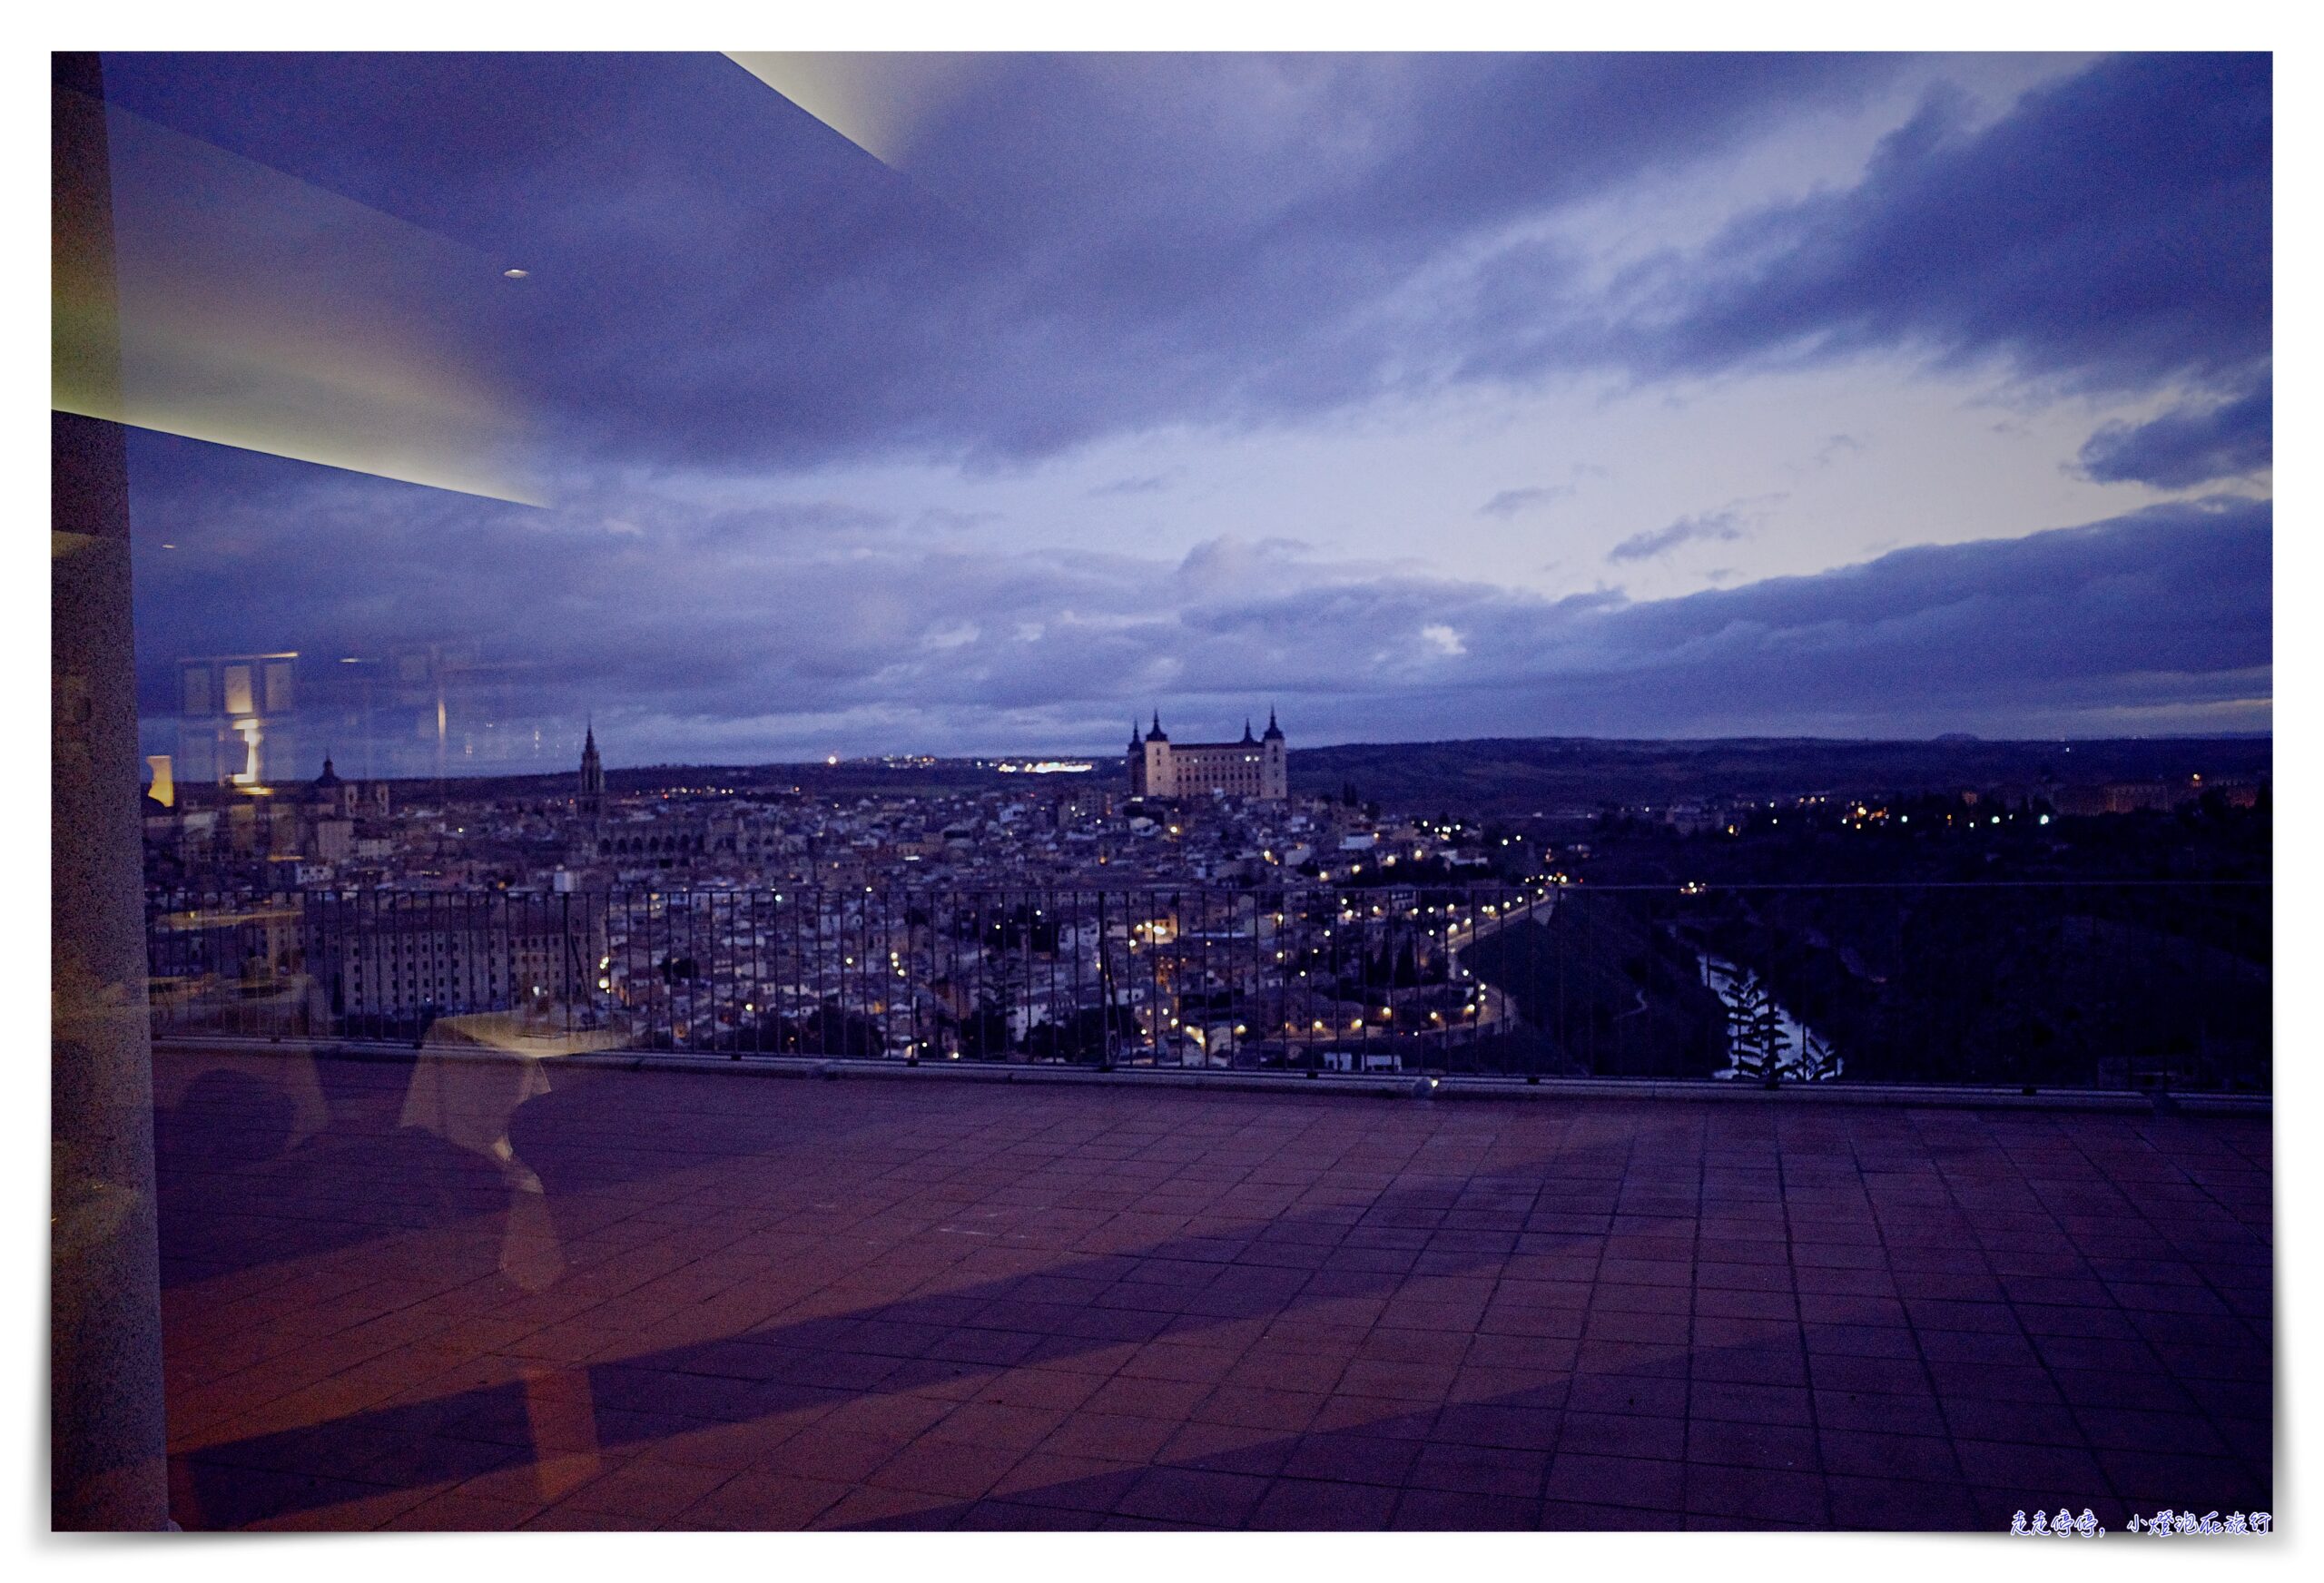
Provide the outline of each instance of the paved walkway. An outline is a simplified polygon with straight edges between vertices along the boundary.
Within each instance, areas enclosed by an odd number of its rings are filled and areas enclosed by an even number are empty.
[[[2018,1509],[2093,1508],[2111,1529],[2136,1510],[2268,1509],[2271,1487],[2270,1136],[2266,1120],[1650,1101],[1420,1101],[880,1080],[802,1081],[428,1061],[418,1066],[163,1053],[157,1079],[174,1516],[190,1528],[1829,1528],[2000,1529]]]

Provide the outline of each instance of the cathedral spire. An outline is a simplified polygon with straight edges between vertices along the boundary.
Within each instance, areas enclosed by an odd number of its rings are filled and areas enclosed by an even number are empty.
[[[594,740],[594,726],[592,719],[585,733],[585,742],[581,758],[576,811],[585,817],[594,821],[602,815],[605,789],[605,777],[599,751]]]

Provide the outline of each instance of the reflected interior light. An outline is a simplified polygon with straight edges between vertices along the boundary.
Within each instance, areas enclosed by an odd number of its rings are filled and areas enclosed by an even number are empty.
[[[920,147],[920,136],[962,92],[976,71],[991,60],[971,53],[729,52],[728,57],[785,98],[883,163],[905,169]]]
[[[260,753],[262,738],[261,723],[254,717],[233,721],[232,729],[244,739],[245,761],[243,768],[233,772],[230,778],[232,784],[246,788],[258,789],[260,778]]]
[[[60,246],[54,294],[52,404],[57,410],[448,490],[533,505],[542,503],[520,460],[527,439],[519,405],[484,354],[508,339],[508,300],[486,296],[493,275],[475,249],[112,105],[82,99],[91,114],[104,117],[111,162],[113,234],[112,290],[96,275],[89,250]],[[109,343],[118,347],[117,378],[93,351]]]

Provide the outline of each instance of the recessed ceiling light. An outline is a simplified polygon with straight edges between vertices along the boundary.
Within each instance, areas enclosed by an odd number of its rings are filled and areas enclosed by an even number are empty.
[[[515,280],[527,279],[528,271],[520,268],[511,268],[504,271],[504,278]]]

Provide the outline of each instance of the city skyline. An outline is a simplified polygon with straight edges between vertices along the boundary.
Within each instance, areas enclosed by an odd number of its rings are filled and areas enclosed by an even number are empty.
[[[183,716],[167,724],[177,735],[164,735],[162,723],[144,723],[149,742],[161,744],[145,756],[144,779],[150,789],[160,763],[181,790],[202,787],[229,792],[249,785],[297,788],[329,766],[335,753],[358,782],[381,783],[568,777],[594,741],[594,717],[586,713],[577,720],[525,723],[538,742],[497,756],[448,750],[439,771],[431,744],[397,754],[365,747],[360,732],[329,732],[290,717],[289,731],[263,738],[262,773],[200,772],[204,763],[233,770],[249,762],[240,738],[223,760],[195,734],[192,752],[187,752],[188,732],[207,723]],[[1908,746],[1965,742],[2015,747],[2041,743],[2270,742],[2271,731],[2173,732],[1986,738],[1973,733],[1846,737],[1783,733],[1624,737],[1603,733],[1411,738],[1302,742],[1305,751],[1379,747],[1440,748],[1500,742],[1663,743],[1677,749],[1725,742]],[[700,770],[756,771],[880,764],[894,766],[988,765],[1011,770],[1041,765],[1110,774],[1128,762],[1121,746],[1070,747],[972,746],[945,754],[901,750],[842,754],[835,752],[757,759],[662,759],[596,742],[605,772]],[[333,743],[350,739],[368,764]],[[190,665],[220,664],[214,657],[182,663]],[[1192,730],[1208,729],[1214,723],[1205,715]],[[1231,730],[1214,745],[1225,745],[1234,741]]]
[[[379,321],[318,331],[343,354],[459,330],[463,349],[411,365],[476,396],[471,440],[538,506],[344,469],[279,434],[212,441],[133,428],[130,447],[147,752],[166,752],[179,660],[295,649],[319,662],[465,644],[490,674],[511,771],[566,764],[565,727],[594,711],[614,764],[1107,750],[1133,712],[1236,721],[1253,697],[1275,700],[1313,743],[1511,736],[2072,737],[2266,731],[2271,723],[2271,68],[2266,56],[923,56],[887,123],[849,111],[876,63],[683,56],[120,56],[108,57],[131,386],[142,378],[135,305],[161,300],[188,219],[153,196],[167,172],[208,171],[238,229],[280,246],[283,275],[328,281],[358,252],[379,279]],[[319,379],[309,346],[277,351],[286,389]],[[547,107],[576,103],[591,130],[538,137]],[[410,234],[411,256],[377,262],[378,237]]]

